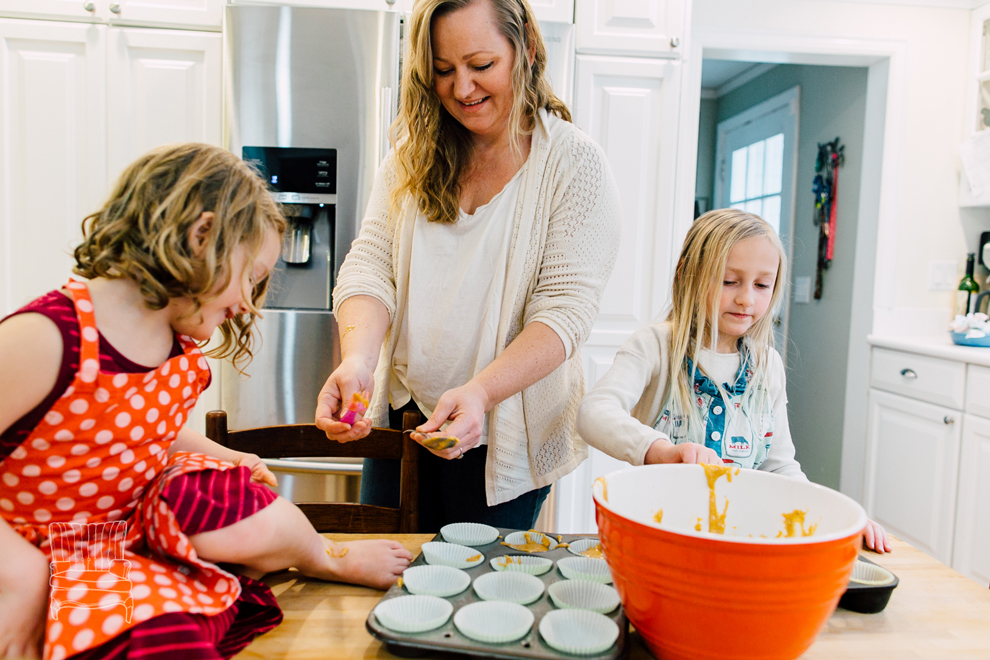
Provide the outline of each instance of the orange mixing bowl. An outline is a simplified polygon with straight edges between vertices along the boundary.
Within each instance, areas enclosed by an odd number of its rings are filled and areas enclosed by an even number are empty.
[[[716,506],[720,514],[725,506],[725,535],[708,534],[710,487],[700,465],[650,465],[619,471],[598,479],[593,490],[601,545],[627,615],[655,655],[662,660],[699,659],[794,659],[807,650],[837,605],[849,579],[868,517],[860,505],[846,496],[822,486],[754,470],[740,470],[729,483],[724,476],[715,481]],[[805,529],[816,524],[813,535],[801,536],[802,526],[797,526],[795,538],[776,538],[785,531],[783,514],[797,510],[807,511]]]

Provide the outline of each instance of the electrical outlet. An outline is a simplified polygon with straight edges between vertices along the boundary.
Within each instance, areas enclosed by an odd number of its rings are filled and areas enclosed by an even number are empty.
[[[811,277],[806,276],[795,277],[794,284],[794,294],[793,299],[795,303],[810,303]]]
[[[953,290],[958,286],[957,277],[958,262],[954,261],[930,261],[929,276],[929,291],[946,291]]]

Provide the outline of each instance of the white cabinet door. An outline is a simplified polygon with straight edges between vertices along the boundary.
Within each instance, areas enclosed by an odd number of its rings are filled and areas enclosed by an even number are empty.
[[[221,145],[221,66],[222,38],[220,34],[166,30],[110,28],[108,43],[108,116],[109,136],[108,163],[109,181],[114,181],[126,166],[146,151],[164,144],[193,141]]]
[[[573,23],[574,17],[574,0],[530,0],[530,5],[539,21],[548,21],[568,23]]]
[[[109,18],[113,24],[191,27],[220,30],[222,26],[224,0],[96,0],[108,4]]]
[[[601,300],[598,318],[583,352],[589,389],[610,366],[618,347],[637,329],[653,321],[663,309],[670,284],[674,170],[681,63],[672,61],[577,55],[573,120],[604,149],[620,193],[622,230],[617,261]],[[596,529],[591,501],[591,484],[596,477],[626,465],[592,449],[591,459],[559,483],[558,531],[565,532],[588,532]]]
[[[584,53],[678,57],[683,50],[683,39],[685,31],[685,0],[576,0],[575,21],[577,28],[577,52]]]
[[[895,535],[946,564],[951,564],[959,455],[961,415],[958,411],[889,393],[871,389],[869,397],[868,449],[865,482],[865,506],[870,516]]]
[[[106,26],[14,19],[0,22],[0,171],[0,315],[6,314],[37,296],[67,282],[73,263],[70,252],[80,240],[80,221],[96,209],[106,189]]]
[[[105,21],[109,15],[108,0],[0,0],[0,16],[59,19],[79,21]]]
[[[283,4],[296,6],[375,10],[387,10],[411,12],[416,0],[270,0],[262,4]],[[231,0],[230,4],[259,4],[258,0]]]
[[[963,422],[958,495],[955,523],[956,527],[952,568],[984,585],[990,584],[990,419],[966,414]]]

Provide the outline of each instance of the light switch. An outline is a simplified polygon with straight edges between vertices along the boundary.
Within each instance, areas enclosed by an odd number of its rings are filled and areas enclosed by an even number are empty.
[[[795,278],[794,283],[794,294],[793,299],[795,303],[810,303],[811,280],[810,276],[800,276]]]
[[[946,291],[953,290],[957,287],[959,275],[957,271],[958,265],[956,261],[930,261],[930,266],[929,291]]]

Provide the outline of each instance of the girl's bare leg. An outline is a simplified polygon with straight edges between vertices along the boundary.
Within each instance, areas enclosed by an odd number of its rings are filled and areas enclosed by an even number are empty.
[[[280,496],[273,503],[256,513],[228,527],[193,535],[189,538],[199,557],[207,561],[239,564],[246,567],[245,575],[256,578],[263,574],[295,567],[306,575],[329,581],[339,581],[386,589],[400,576],[412,558],[411,553],[395,540],[370,540],[334,543],[319,535],[299,508]]]

